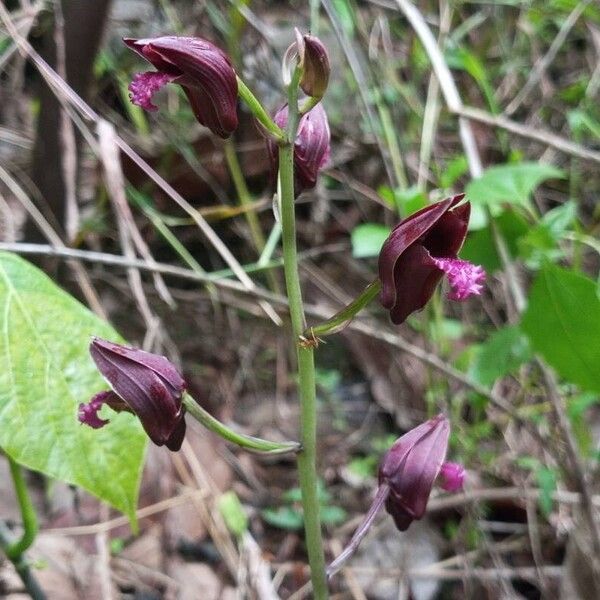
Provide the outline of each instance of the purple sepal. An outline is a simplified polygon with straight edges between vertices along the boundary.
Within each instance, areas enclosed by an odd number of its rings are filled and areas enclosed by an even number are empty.
[[[98,369],[110,385],[115,393],[140,420],[146,432],[153,442],[159,446],[166,444],[171,450],[179,450],[185,433],[184,412],[182,405],[182,396],[186,386],[185,381],[175,366],[165,357],[93,337],[90,347],[90,353]]]
[[[448,420],[445,415],[440,414],[406,433],[396,441],[383,457],[379,470],[379,484],[389,486],[389,492],[385,505],[388,512],[393,518],[397,527],[401,531],[406,530],[413,520],[422,519],[435,480],[439,473],[446,456],[450,429]]]

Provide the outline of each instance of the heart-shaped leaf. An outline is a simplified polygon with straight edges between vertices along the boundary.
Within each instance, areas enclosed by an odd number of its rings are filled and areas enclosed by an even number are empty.
[[[107,388],[88,354],[88,347],[92,334],[118,341],[119,337],[111,327],[58,287],[41,271],[16,255],[1,252],[0,257],[0,404],[0,447],[17,462],[51,477],[79,486],[126,514],[134,521],[142,467],[147,439],[137,419],[129,413],[110,414],[110,424],[101,429],[94,430],[79,423],[77,417],[79,403],[88,401],[93,394]]]

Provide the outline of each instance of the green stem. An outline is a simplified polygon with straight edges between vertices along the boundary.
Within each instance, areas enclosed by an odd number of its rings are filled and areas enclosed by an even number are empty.
[[[285,135],[282,129],[275,124],[262,105],[242,80],[241,78],[237,77],[238,89],[238,94],[245,103],[256,118],[262,125],[265,129],[276,141],[280,142],[285,139]]]
[[[254,247],[258,255],[260,256],[265,247],[266,241],[257,215],[252,206],[253,200],[249,191],[235,150],[235,146],[231,137],[225,141],[224,147],[225,155],[228,166],[238,197],[240,206],[246,208],[245,215]],[[268,270],[266,275],[271,290],[280,293],[280,283],[274,271]]]
[[[280,454],[292,452],[298,452],[300,449],[300,444],[296,442],[274,442],[238,433],[226,426],[200,406],[189,394],[185,393],[182,400],[187,411],[205,427],[222,438],[239,446],[246,449],[268,454]]]
[[[303,337],[310,340],[318,336],[332,335],[340,331],[348,325],[356,315],[376,297],[381,289],[381,284],[378,278],[365,288],[358,297],[327,320],[314,326],[308,328],[302,333]]]
[[[296,343],[300,404],[300,424],[302,449],[298,455],[299,480],[301,489],[306,543],[311,572],[313,596],[316,600],[328,599],[328,595],[317,489],[316,452],[316,400],[314,354],[313,349],[301,347]],[[299,276],[295,224],[293,150],[296,125],[288,130],[289,141],[279,146],[279,172],[282,236],[285,276],[291,321],[294,341],[298,340],[305,326],[305,321]],[[290,93],[290,114],[289,123],[297,123],[297,110],[295,94]]]
[[[251,237],[256,250],[260,254],[265,244],[265,239],[261,228],[260,223],[254,210],[248,208],[253,202],[245,181],[232,138],[225,140],[224,149],[225,157],[227,162],[229,171],[231,176],[237,193],[240,206],[247,208],[245,215],[250,231]]]
[[[8,456],[9,465],[15,491],[21,514],[23,526],[23,533],[20,539],[13,541],[12,536],[6,525],[0,521],[0,547],[13,564],[27,591],[33,600],[46,600],[46,596],[32,573],[27,559],[24,553],[34,541],[38,530],[38,526],[36,513],[28,493],[22,470],[19,464]]]
[[[300,108],[300,115],[303,115],[309,112],[313,108],[321,101],[321,97],[316,97],[310,96],[312,97],[307,98]]]
[[[22,470],[19,464],[10,457],[8,457],[11,475],[13,480],[13,484],[17,498],[22,517],[24,531],[20,539],[6,547],[4,551],[8,558],[12,561],[18,559],[31,546],[34,541],[38,531],[38,526],[36,512],[28,493]]]
[[[396,179],[396,184],[402,189],[406,189],[408,184],[401,153],[395,130],[389,110],[382,99],[378,97],[377,104],[383,132],[385,137],[393,167],[394,172]]]

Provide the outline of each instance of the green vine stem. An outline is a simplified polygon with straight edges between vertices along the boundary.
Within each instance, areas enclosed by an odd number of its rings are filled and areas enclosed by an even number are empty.
[[[285,140],[285,134],[282,129],[275,124],[262,105],[238,75],[237,79],[238,87],[238,95],[245,103],[256,118],[270,135],[278,142]]]
[[[19,558],[33,543],[38,531],[38,526],[36,512],[30,498],[20,465],[10,457],[8,457],[11,474],[15,491],[22,517],[24,530],[20,539],[5,548],[5,552],[8,558],[12,561]]]
[[[238,433],[229,428],[205,410],[189,394],[184,393],[182,400],[183,404],[188,412],[205,427],[222,438],[245,449],[267,454],[297,453],[301,450],[299,442],[274,442]]]
[[[27,591],[34,600],[46,600],[46,597],[30,570],[29,565],[24,553],[33,543],[38,531],[37,516],[26,486],[21,466],[8,455],[9,465],[14,488],[21,514],[23,526],[23,532],[20,539],[13,541],[10,533],[4,524],[0,522],[0,546],[6,555],[13,564]]]
[[[319,337],[334,334],[345,328],[361,310],[369,304],[378,294],[381,288],[380,280],[376,279],[365,288],[358,297],[327,320],[314,326],[308,327],[302,334],[302,339],[310,341],[315,340]]]
[[[311,572],[313,596],[316,600],[328,599],[328,593],[317,489],[316,452],[316,398],[314,352],[311,347],[302,347],[296,343],[300,405],[300,433],[302,448],[298,455],[299,480],[301,489],[306,543]],[[294,167],[293,163],[294,143],[298,120],[297,98],[299,75],[297,68],[288,90],[288,118],[287,141],[279,143],[279,187],[281,210],[282,239],[285,277],[293,335],[293,339],[297,340],[306,326],[299,275],[296,241],[294,190]]]

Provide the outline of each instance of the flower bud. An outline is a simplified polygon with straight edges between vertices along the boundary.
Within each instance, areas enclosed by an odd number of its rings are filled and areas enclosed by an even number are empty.
[[[300,84],[301,89],[309,96],[318,98],[322,98],[327,88],[330,74],[330,67],[328,54],[324,45],[317,37],[309,35],[304,35],[304,62],[303,75]]]
[[[370,507],[345,548],[327,568],[327,575],[330,576],[337,572],[354,553],[372,525],[379,510],[384,505],[400,531],[405,531],[413,521],[422,519],[435,479],[441,474],[443,490],[456,491],[462,486],[465,475],[464,467],[455,463],[443,463],[447,450],[450,431],[449,421],[442,413],[435,417],[409,431],[398,439],[384,455],[379,468],[379,486]]]
[[[327,116],[322,106],[318,104],[307,113],[302,116],[300,120],[294,146],[294,164],[295,182],[294,189],[296,198],[303,190],[315,188],[319,171],[328,163],[330,156],[330,131]],[[276,142],[267,138],[267,144],[274,181],[277,176],[279,151]],[[282,128],[287,127],[288,108],[285,104],[274,116],[275,123]]]
[[[298,64],[302,70],[302,76],[300,82],[301,89],[309,96],[321,99],[327,89],[330,73],[330,66],[328,53],[323,43],[316,37],[309,34],[302,34],[295,28],[296,41],[289,46],[284,56],[283,65],[283,79],[286,86],[290,84],[293,71]]]
[[[94,396],[90,402],[79,406],[79,421],[97,429],[109,422],[98,417],[97,412],[104,403],[116,410],[129,410],[138,416],[146,433],[156,445],[165,445],[172,450],[179,450],[185,434],[184,410],[182,406],[182,396],[186,386],[184,379],[174,365],[164,357],[97,338],[93,338],[90,347],[90,353],[98,369],[112,388],[113,392],[103,392]]]
[[[237,107],[237,78],[229,57],[215,45],[201,38],[168,36],[149,39],[138,39],[124,38],[124,43],[152,64],[158,71],[137,74],[129,87],[132,102],[147,110],[157,110],[151,100],[154,93],[163,86],[170,82],[181,85],[189,100],[194,114],[200,123],[222,138],[227,138],[238,126]]]
[[[463,198],[464,193],[426,207],[403,220],[395,227],[383,245],[379,257],[379,277],[382,287],[380,298],[381,304],[389,310],[392,322],[398,324],[403,323],[411,313],[420,309],[428,302],[441,278],[445,273],[452,288],[447,297],[454,300],[463,300],[474,294],[480,294],[486,276],[482,268],[457,258],[457,254],[465,240],[470,213],[470,204],[466,203],[454,208]]]
[[[440,414],[406,433],[396,441],[383,457],[379,470],[379,484],[389,486],[389,494],[385,503],[386,509],[393,518],[399,531],[405,531],[413,521],[421,519],[425,512],[426,506],[434,483],[444,462],[447,450],[450,431],[448,419],[444,415]]]

